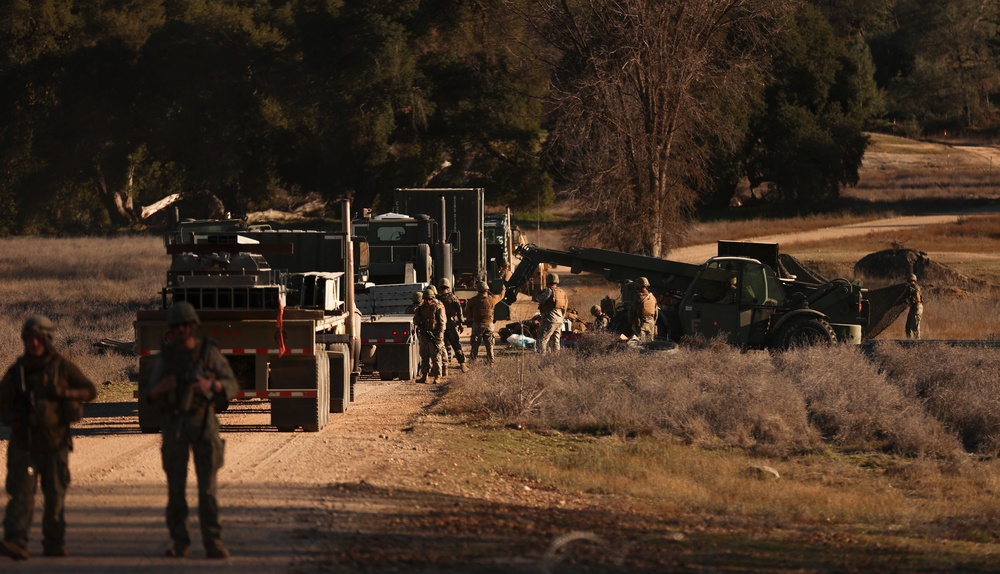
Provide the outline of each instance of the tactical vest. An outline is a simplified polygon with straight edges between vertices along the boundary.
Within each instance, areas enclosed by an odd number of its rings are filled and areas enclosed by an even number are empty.
[[[72,405],[64,398],[69,387],[63,366],[63,359],[58,353],[54,353],[42,368],[29,372],[25,370],[20,359],[14,368],[19,369],[18,386],[23,381],[25,388],[32,398],[29,404],[32,411],[25,413],[25,430],[30,434],[29,443],[32,449],[50,452],[61,446],[69,446],[72,450],[72,444],[69,432],[69,424],[78,421],[82,415],[82,407],[74,400]],[[69,410],[70,405],[75,409]]]
[[[487,294],[479,294],[469,300],[468,307],[469,315],[468,319],[473,323],[484,324],[492,324],[494,321],[494,310],[496,302],[493,297]]]
[[[568,308],[568,296],[565,291],[556,285],[550,287],[552,295],[538,307],[541,313],[548,313],[554,310],[559,310],[565,312]]]
[[[415,320],[417,328],[424,332],[431,332],[435,331],[439,328],[438,321],[438,307],[441,303],[437,302],[433,305],[420,305],[415,314]]]
[[[173,375],[177,382],[177,386],[166,395],[166,406],[168,411],[174,411],[182,404],[187,385],[193,383],[192,379],[197,372],[205,376],[216,374],[210,372],[208,359],[210,348],[203,348],[207,345],[212,346],[212,342],[202,337],[197,343],[194,349],[189,350],[173,342],[165,343],[160,350],[164,376]],[[204,406],[207,402],[201,394],[196,392],[197,404],[192,404],[191,408],[195,410]]]
[[[913,305],[922,304],[922,299],[921,290],[919,286],[911,286],[909,291],[908,300],[908,305]]]
[[[446,312],[446,315],[449,321],[456,321],[462,314],[461,304],[457,298],[453,293],[449,292],[444,294],[439,297],[439,301],[443,304]]]
[[[641,319],[646,319],[655,317],[657,312],[657,304],[655,296],[648,292],[640,293],[637,298],[637,317]]]

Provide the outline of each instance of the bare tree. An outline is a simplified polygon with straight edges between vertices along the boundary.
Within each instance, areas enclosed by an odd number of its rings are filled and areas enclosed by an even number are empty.
[[[761,87],[760,69],[770,37],[792,4],[781,0],[543,0],[534,4],[533,13],[523,13],[552,51],[551,126],[548,149],[580,214],[592,224],[581,230],[577,239],[591,244],[659,256],[674,247],[687,230],[699,187],[707,183],[704,171],[709,146],[735,145],[742,135],[732,107],[746,104]]]

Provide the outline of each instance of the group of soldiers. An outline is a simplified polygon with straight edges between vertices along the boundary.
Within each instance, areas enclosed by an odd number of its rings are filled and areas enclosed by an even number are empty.
[[[66,558],[64,502],[70,480],[69,455],[73,448],[70,424],[83,418],[82,403],[96,399],[97,388],[76,365],[53,348],[53,322],[41,315],[28,318],[20,331],[24,352],[0,379],[0,420],[12,429],[8,449],[6,488],[9,499],[4,514],[0,555],[17,560],[29,559],[28,540],[36,491],[40,481],[44,500],[42,520],[42,555]],[[168,309],[168,332],[153,366],[148,382],[139,389],[162,413],[162,461],[168,484],[166,520],[172,543],[165,555],[180,558],[190,556],[191,539],[188,530],[188,507],[185,495],[189,457],[193,453],[198,489],[198,511],[204,548],[208,558],[225,559],[230,554],[222,542],[217,494],[217,473],[223,463],[224,443],[220,436],[216,411],[224,410],[239,388],[228,361],[210,339],[196,335],[200,321],[192,304],[177,301]]]
[[[414,295],[414,302],[406,312],[412,312],[419,343],[421,360],[420,375],[416,382],[425,384],[429,376],[433,383],[439,383],[441,376],[447,376],[451,356],[455,358],[462,372],[467,372],[466,358],[460,339],[466,325],[471,326],[471,355],[469,362],[477,361],[480,347],[485,347],[486,362],[492,366],[495,361],[494,348],[495,344],[494,315],[495,305],[505,297],[506,285],[497,293],[492,293],[484,281],[475,282],[477,295],[469,299],[464,307],[451,289],[451,282],[446,278],[440,280],[436,289],[433,285]],[[561,350],[561,334],[570,305],[568,293],[560,285],[559,275],[550,272],[546,274],[547,287],[532,299],[538,304],[539,321],[536,351],[543,353]],[[634,295],[628,307],[629,323],[638,340],[649,341],[655,337],[658,306],[656,297],[649,291],[650,283],[645,277],[640,277],[632,284]],[[591,310],[595,318],[594,329],[601,330],[609,328],[610,317],[596,304]]]
[[[490,365],[495,363],[494,346],[495,341],[494,326],[494,311],[496,304],[504,297],[506,286],[497,294],[492,294],[484,281],[477,281],[475,285],[477,294],[466,302],[464,307],[451,289],[451,282],[443,277],[436,288],[432,285],[425,288],[423,292],[415,294],[413,304],[409,310],[413,312],[414,323],[418,338],[421,361],[419,383],[425,383],[430,376],[435,384],[440,382],[440,376],[448,376],[449,356],[454,356],[462,373],[468,370],[460,337],[467,325],[471,326],[471,352],[470,361],[477,361],[480,347],[485,347],[486,362]]]

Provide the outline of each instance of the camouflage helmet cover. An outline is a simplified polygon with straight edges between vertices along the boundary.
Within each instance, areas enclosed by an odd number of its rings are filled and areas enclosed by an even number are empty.
[[[423,300],[431,300],[435,298],[436,294],[436,291],[431,285],[424,290],[422,294]]]
[[[420,304],[423,298],[423,293],[421,292],[415,292],[413,295],[412,302],[415,304]]]
[[[168,326],[173,327],[179,325],[194,323],[199,325],[200,321],[194,306],[190,303],[185,301],[180,301],[172,304],[168,311]]]
[[[909,280],[910,282],[914,282],[917,280],[917,276],[914,274],[910,274],[909,276]]]
[[[599,316],[602,312],[601,307],[598,305],[593,305],[590,311],[592,315],[596,317]]]
[[[559,276],[555,273],[551,273],[551,272],[546,275],[546,282],[552,284],[558,284],[559,282]]]
[[[488,291],[488,287],[486,283],[480,280],[476,281],[475,285],[476,291],[482,293]]]
[[[451,284],[449,279],[447,278],[441,278],[438,284],[438,288],[441,289],[451,288]]]
[[[22,328],[22,336],[32,333],[51,336],[54,326],[51,320],[45,316],[41,315],[35,315],[26,319],[26,320]]]
[[[645,277],[639,277],[636,281],[637,285],[641,287],[647,287],[647,289],[650,285],[649,280]]]
[[[727,282],[730,285],[735,286],[737,283],[737,279],[734,275],[733,277],[730,277]]]
[[[437,296],[438,292],[436,288],[432,285],[428,285],[424,291],[425,292],[430,291],[432,297],[433,297]]]

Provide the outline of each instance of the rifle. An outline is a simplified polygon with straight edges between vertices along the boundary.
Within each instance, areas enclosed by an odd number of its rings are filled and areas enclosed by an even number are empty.
[[[203,339],[198,359],[192,363],[184,379],[183,384],[182,393],[175,414],[180,415],[190,413],[193,406],[195,393],[194,388],[197,384],[199,375],[204,376],[205,374],[201,367],[208,355],[209,349],[213,343],[207,337]],[[205,411],[199,433],[199,440],[203,437],[208,417],[209,407],[212,403],[212,396],[207,396],[204,411]],[[182,425],[179,420],[174,437],[180,439]]]

